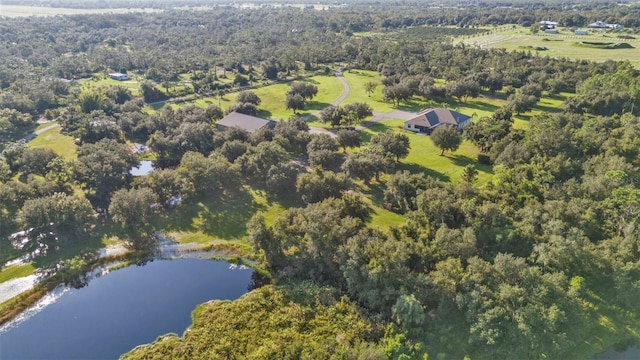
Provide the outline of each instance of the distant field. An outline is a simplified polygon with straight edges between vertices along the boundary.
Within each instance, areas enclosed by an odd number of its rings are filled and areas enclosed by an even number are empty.
[[[84,9],[62,8],[58,8],[34,6],[0,5],[0,16],[11,17],[45,16],[67,15],[86,14],[120,13],[143,12],[158,12],[163,11],[158,9],[130,8],[100,9]]]
[[[636,68],[640,68],[640,37],[633,39],[619,39],[617,33],[593,31],[588,35],[575,35],[571,30],[560,28],[558,34],[548,34],[542,33],[532,34],[529,29],[520,27],[512,28],[503,27],[489,34],[465,37],[456,41],[485,48],[503,48],[509,50],[530,51],[542,56],[559,57],[566,57],[572,59],[581,59],[594,61],[619,60],[629,60]],[[607,49],[576,45],[583,41],[590,42],[627,43],[634,48]],[[544,48],[547,50],[536,50]]]

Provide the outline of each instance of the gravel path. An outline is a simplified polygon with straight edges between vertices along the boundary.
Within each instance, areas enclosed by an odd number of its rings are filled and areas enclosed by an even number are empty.
[[[57,123],[47,126],[27,135],[19,141],[26,142],[34,138],[38,135],[46,131],[56,128],[61,126]]]
[[[21,293],[30,289],[37,283],[37,275],[30,275],[25,277],[16,278],[0,283],[0,303],[1,303],[16,296]]]

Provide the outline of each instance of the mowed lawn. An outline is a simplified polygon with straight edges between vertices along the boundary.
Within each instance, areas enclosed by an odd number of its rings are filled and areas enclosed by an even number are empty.
[[[258,116],[269,119],[279,120],[288,119],[294,115],[294,111],[286,108],[285,102],[286,94],[293,82],[288,81],[248,90],[255,93],[262,100],[258,108]],[[344,90],[338,79],[332,75],[322,75],[295,81],[294,82],[303,82],[312,84],[318,87],[318,94],[311,100],[307,101],[304,109],[298,111],[295,115],[299,116],[310,115],[320,111],[329,106],[341,96]],[[225,111],[232,105],[236,103],[237,96],[240,91],[236,91],[225,94],[220,98],[216,97],[205,97],[195,100],[170,104],[174,109],[193,104],[205,108],[210,105],[220,106]],[[151,113],[160,109],[164,104],[153,107],[147,107],[147,111]]]
[[[71,136],[65,135],[60,132],[61,128],[59,127],[54,127],[40,134],[27,143],[30,148],[49,148],[51,149],[66,160],[76,159],[77,155],[76,150],[76,145],[74,144],[74,140]],[[49,124],[45,124],[44,126],[49,126]]]
[[[480,164],[477,162],[478,148],[468,141],[464,141],[460,148],[454,152],[445,152],[445,156],[440,156],[441,150],[434,145],[431,139],[428,135],[418,134],[402,129],[403,120],[387,120],[376,124],[367,129],[363,130],[363,138],[367,140],[376,133],[391,131],[405,134],[409,137],[410,143],[410,151],[408,156],[402,160],[397,170],[407,170],[413,173],[424,173],[444,181],[450,181],[457,184],[461,179],[461,174],[465,166],[471,164],[475,166],[478,171],[478,178],[475,185],[481,185],[486,183],[492,178],[493,172],[491,166]]]
[[[320,111],[329,106],[341,96],[344,90],[342,85],[336,77],[332,75],[324,75],[320,76],[315,76],[294,82],[303,82],[315,85],[318,89],[317,95],[311,100],[307,101],[304,109],[297,112],[300,116],[313,114]],[[261,99],[261,103],[258,107],[259,111],[258,115],[265,118],[274,119],[288,119],[295,114],[291,110],[287,110],[285,104],[286,94],[292,82],[286,82],[251,90]],[[233,94],[229,94],[228,97],[233,97]]]
[[[139,96],[139,84],[136,76],[132,76],[131,80],[121,81],[112,79],[108,77],[103,78],[98,80],[90,79],[83,79],[77,82],[83,88],[91,88],[113,86],[119,86],[124,87],[130,90],[133,96]]]
[[[589,31],[589,35],[576,35],[571,31],[565,28],[558,28],[559,34],[548,34],[544,33],[532,34],[528,28],[517,26],[513,28],[504,27],[500,30],[486,35],[467,37],[462,40],[465,44],[484,47],[503,48],[509,50],[528,51],[544,56],[559,57],[600,62],[607,60],[629,60],[636,68],[640,68],[640,39],[619,39],[617,33],[598,31]],[[583,41],[592,42],[627,43],[634,47],[627,49],[603,49],[580,46],[575,44]],[[536,48],[546,48],[546,50],[536,50]]]

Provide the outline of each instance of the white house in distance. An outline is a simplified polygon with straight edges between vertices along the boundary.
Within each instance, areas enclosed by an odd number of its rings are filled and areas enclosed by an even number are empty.
[[[539,22],[540,30],[543,30],[554,29],[558,26],[558,22],[550,21],[546,20],[548,21],[541,21]]]
[[[128,74],[120,73],[110,73],[109,76],[112,79],[122,81],[131,79],[130,78]]]
[[[455,126],[460,131],[471,123],[471,117],[445,108],[431,108],[420,112],[414,117],[404,122],[404,129],[418,133],[423,133],[430,134],[437,127],[443,125]]]
[[[589,28],[594,29],[612,29],[616,30],[621,29],[624,27],[620,24],[616,24],[606,23],[602,21],[597,21],[593,23],[588,25]]]

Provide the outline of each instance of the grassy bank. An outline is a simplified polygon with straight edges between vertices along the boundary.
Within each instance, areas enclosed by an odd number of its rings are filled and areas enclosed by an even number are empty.
[[[35,271],[33,264],[29,263],[30,264],[19,265],[15,265],[4,267],[0,272],[0,283],[13,279],[27,276],[32,275]]]

